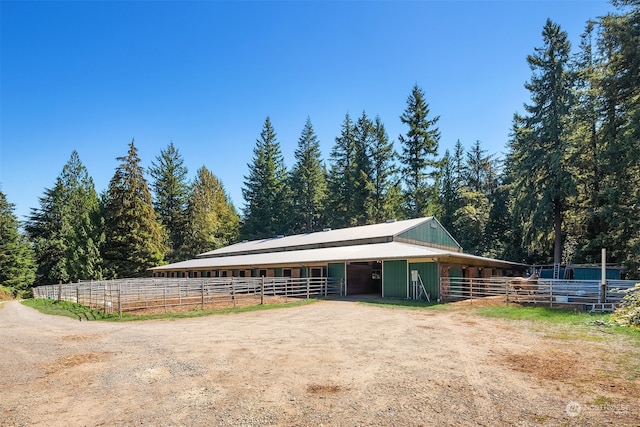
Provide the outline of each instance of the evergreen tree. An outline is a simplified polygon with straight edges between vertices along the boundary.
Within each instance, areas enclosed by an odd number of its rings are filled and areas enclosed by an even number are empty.
[[[184,160],[172,142],[164,149],[148,169],[152,178],[151,187],[154,195],[153,204],[156,213],[167,234],[167,244],[169,251],[166,257],[167,261],[172,262],[178,261],[186,258],[179,250],[184,243],[186,229],[186,212],[189,187],[187,180],[188,169],[184,164]]]
[[[295,154],[296,161],[290,176],[290,184],[292,195],[292,213],[293,233],[308,233],[324,229],[323,217],[324,207],[327,194],[327,187],[325,173],[322,163],[319,142],[308,117],[300,136]]]
[[[64,190],[61,182],[58,178],[53,188],[44,190],[44,195],[39,200],[40,208],[32,208],[29,218],[25,225],[25,229],[33,246],[37,268],[35,282],[39,285],[70,281],[65,255],[68,251],[70,243],[65,239],[65,232],[70,229],[69,218],[63,218]]]
[[[11,288],[15,296],[19,291],[25,290],[33,284],[35,277],[35,265],[33,252],[27,240],[19,231],[19,222],[14,213],[14,205],[8,201],[4,193],[0,190],[0,286]]]
[[[371,222],[376,223],[380,223],[390,219],[403,219],[401,187],[400,180],[398,176],[398,169],[395,162],[397,155],[393,147],[393,142],[390,142],[384,125],[378,115],[373,124],[373,138],[371,148],[371,158],[372,206]]]
[[[447,149],[444,156],[441,161],[441,169],[440,174],[441,180],[440,203],[442,210],[440,220],[442,224],[454,236],[458,236],[454,225],[455,213],[460,206],[459,195],[459,190],[460,186],[455,174],[455,160]]]
[[[162,264],[166,248],[164,244],[162,227],[158,221],[153,207],[151,195],[140,162],[135,145],[132,139],[126,157],[117,157],[120,164],[116,169],[104,198],[105,232],[105,240],[102,250],[107,276],[111,278],[134,277],[142,277],[148,275],[147,268]]]
[[[355,203],[353,199],[353,190],[355,186],[355,126],[347,112],[341,128],[341,135],[335,139],[335,143],[330,154],[330,168],[327,180],[328,191],[327,212],[327,217],[329,225],[334,228],[338,228],[349,227],[355,225],[354,210],[355,212]]]
[[[487,240],[489,222],[493,203],[493,198],[497,185],[496,172],[492,155],[485,155],[486,151],[481,148],[480,142],[478,140],[467,153],[466,161],[462,169],[462,180],[461,185],[457,190],[457,199],[459,206],[454,213],[454,227],[458,241],[468,252],[479,255],[487,255],[491,243]]]
[[[402,123],[408,126],[407,135],[400,135],[399,140],[402,146],[402,152],[400,157],[402,162],[402,173],[405,186],[404,192],[407,216],[411,218],[434,214],[437,210],[437,189],[435,182],[438,168],[437,153],[440,133],[436,125],[439,117],[429,118],[429,107],[425,100],[423,92],[416,84],[407,100],[407,107],[400,118]]]
[[[244,187],[242,189],[243,196],[245,201],[244,218],[241,234],[243,238],[250,239],[269,238],[288,233],[289,227],[289,212],[290,192],[287,180],[287,173],[279,143],[269,117],[267,117],[254,151],[253,163],[249,165],[249,175],[245,177]]]
[[[640,193],[640,82],[640,50],[637,43],[640,38],[640,4],[637,0],[615,1],[620,13],[607,15],[600,20],[602,30],[598,45],[600,53],[605,62],[602,72],[602,112],[599,133],[601,144],[600,186],[602,206],[598,211],[598,223],[600,227],[597,242],[609,249],[610,261],[626,264],[630,277],[640,277]],[[597,252],[593,246],[590,251]]]
[[[40,199],[40,208],[32,210],[26,229],[34,245],[36,259],[38,267],[36,278],[37,284],[48,284],[60,281],[69,282],[102,278],[102,262],[99,249],[102,242],[102,220],[98,196],[95,190],[94,183],[87,170],[81,162],[78,153],[74,150],[52,189],[45,189],[45,194]]]
[[[351,190],[353,205],[353,210],[350,215],[352,225],[365,225],[373,223],[373,213],[374,203],[373,196],[374,184],[372,180],[373,171],[371,157],[374,134],[373,124],[364,110],[362,115],[357,121],[354,128],[354,157],[352,175],[353,173],[353,186]]]
[[[229,245],[238,238],[239,224],[239,217],[222,184],[215,175],[203,165],[197,172],[188,201],[187,216],[187,230],[182,251],[186,258],[191,258],[201,253]]]
[[[462,186],[463,177],[464,169],[464,163],[466,156],[465,150],[460,140],[457,140],[454,147],[453,162],[452,171],[455,182],[455,186],[458,188]]]
[[[571,80],[568,68],[570,45],[565,32],[548,19],[542,33],[544,46],[536,49],[533,55],[528,56],[527,60],[533,72],[530,82],[525,85],[531,94],[531,104],[525,104],[526,116],[515,116],[514,121],[515,139],[511,145],[510,167],[514,175],[514,195],[518,200],[516,206],[523,220],[525,244],[532,249],[538,250],[541,256],[547,251],[548,243],[552,242],[554,263],[560,263],[562,259],[562,231],[564,214],[567,209],[566,201],[573,191],[573,183],[567,167],[568,139],[568,116],[571,100]]]

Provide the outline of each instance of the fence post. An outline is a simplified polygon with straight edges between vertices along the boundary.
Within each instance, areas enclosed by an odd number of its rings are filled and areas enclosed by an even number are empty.
[[[79,287],[80,286],[76,285],[76,303],[80,303],[79,298]]]
[[[506,300],[506,305],[509,305],[509,295],[510,283],[507,279],[505,282],[505,289],[506,295],[505,302]]]
[[[310,295],[310,278],[307,277],[306,280],[306,298],[309,299]]]
[[[201,281],[201,307],[204,311],[204,283],[205,282]]]
[[[167,312],[167,292],[166,283],[163,284],[164,309],[165,313]]]
[[[470,299],[471,305],[473,302],[473,278],[471,278],[470,281]]]
[[[260,296],[260,304],[263,305],[264,305],[264,290],[265,280],[264,276],[261,276]]]
[[[550,281],[550,308],[553,308],[553,281],[554,280]]]
[[[118,283],[118,306],[119,318],[122,318],[122,311],[121,294],[121,285],[122,284]]]
[[[233,276],[232,275],[231,282],[231,296],[234,308],[235,306],[236,308],[235,288],[235,285]]]

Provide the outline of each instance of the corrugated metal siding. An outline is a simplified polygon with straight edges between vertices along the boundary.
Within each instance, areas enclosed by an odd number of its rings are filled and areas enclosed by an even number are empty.
[[[432,219],[398,235],[398,237],[423,242],[435,244],[441,246],[459,249],[459,245],[453,240],[449,234],[438,222]]]
[[[346,277],[345,263],[329,263],[328,266],[328,277],[335,278],[340,278],[344,281]]]
[[[601,267],[574,267],[574,280],[601,280]],[[607,268],[606,271],[606,279],[613,280],[620,280],[620,270]]]
[[[407,287],[408,283],[407,270],[407,260],[383,260],[383,281],[382,285],[383,289],[383,296],[391,298],[407,298]]]
[[[409,263],[409,272],[416,270],[418,271],[424,285],[432,300],[440,299],[439,290],[438,264],[434,262],[426,263],[420,263]],[[410,291],[412,291],[412,287],[410,287]]]

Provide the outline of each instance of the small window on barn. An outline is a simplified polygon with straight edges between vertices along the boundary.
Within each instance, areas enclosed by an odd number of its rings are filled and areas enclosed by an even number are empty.
[[[259,270],[259,277],[267,277],[267,271],[266,269],[263,269]]]
[[[283,269],[283,277],[291,277],[291,269]]]

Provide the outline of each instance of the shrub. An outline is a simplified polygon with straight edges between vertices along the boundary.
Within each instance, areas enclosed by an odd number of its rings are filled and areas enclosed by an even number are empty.
[[[632,288],[622,291],[626,294],[622,301],[622,302],[611,317],[611,319],[620,325],[640,329],[640,282]]]

